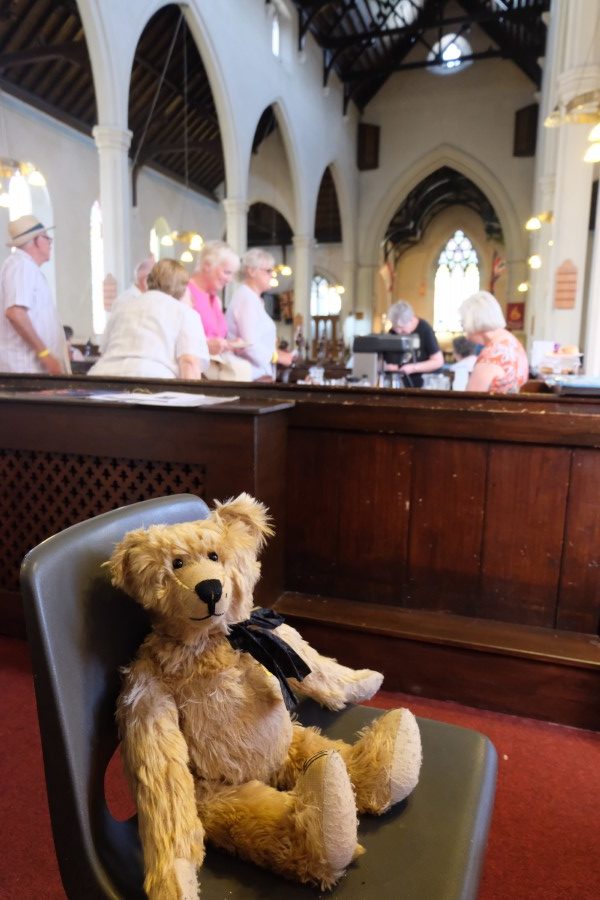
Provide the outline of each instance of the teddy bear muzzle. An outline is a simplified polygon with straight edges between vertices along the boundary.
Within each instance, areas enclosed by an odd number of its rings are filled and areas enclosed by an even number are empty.
[[[222,615],[216,612],[216,605],[221,599],[223,588],[221,581],[217,579],[204,579],[195,585],[194,590],[200,600],[205,603],[208,609],[209,616],[218,615]]]

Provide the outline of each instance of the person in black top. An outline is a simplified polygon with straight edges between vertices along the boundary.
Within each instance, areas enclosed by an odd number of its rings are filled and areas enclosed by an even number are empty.
[[[400,372],[403,378],[403,387],[422,387],[423,383],[422,375],[436,371],[442,367],[444,363],[443,353],[440,349],[435,333],[429,323],[417,317],[411,305],[405,301],[397,301],[388,310],[387,317],[391,323],[391,329],[388,336],[399,335],[413,335],[412,359],[406,361],[407,355],[406,351],[392,352],[385,352],[384,357],[385,371],[392,372]]]

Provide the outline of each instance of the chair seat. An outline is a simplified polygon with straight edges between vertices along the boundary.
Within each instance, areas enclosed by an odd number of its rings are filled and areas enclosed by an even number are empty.
[[[495,750],[488,738],[472,730],[419,718],[423,749],[423,765],[418,786],[409,798],[382,817],[361,816],[358,838],[367,851],[352,867],[331,894],[338,900],[465,900],[476,898],[494,799],[497,759]],[[252,900],[262,898],[293,900],[319,896],[320,890],[289,882],[209,847],[201,873],[203,900]],[[331,737],[352,741],[356,732],[384,711],[355,706],[336,714],[323,710],[311,701],[304,701],[299,708],[299,718],[305,725],[318,725]]]

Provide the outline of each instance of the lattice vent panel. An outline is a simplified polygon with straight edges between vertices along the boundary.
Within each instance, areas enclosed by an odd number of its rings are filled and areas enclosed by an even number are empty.
[[[187,492],[204,497],[205,469],[204,465],[171,463],[54,453],[0,449],[0,525],[2,536],[0,543],[0,587],[18,591],[18,574],[22,559],[27,551],[44,539],[68,526],[123,505],[163,495]]]

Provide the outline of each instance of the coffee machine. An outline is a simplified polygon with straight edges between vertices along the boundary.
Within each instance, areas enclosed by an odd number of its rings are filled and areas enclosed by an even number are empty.
[[[417,334],[404,335],[389,333],[384,334],[374,334],[354,337],[353,352],[356,358],[357,354],[371,354],[373,362],[373,367],[377,385],[381,387],[400,387],[404,386],[401,373],[384,372],[384,354],[393,353],[398,356],[398,366],[417,361],[417,355],[421,340]],[[364,367],[359,363],[360,369]]]

